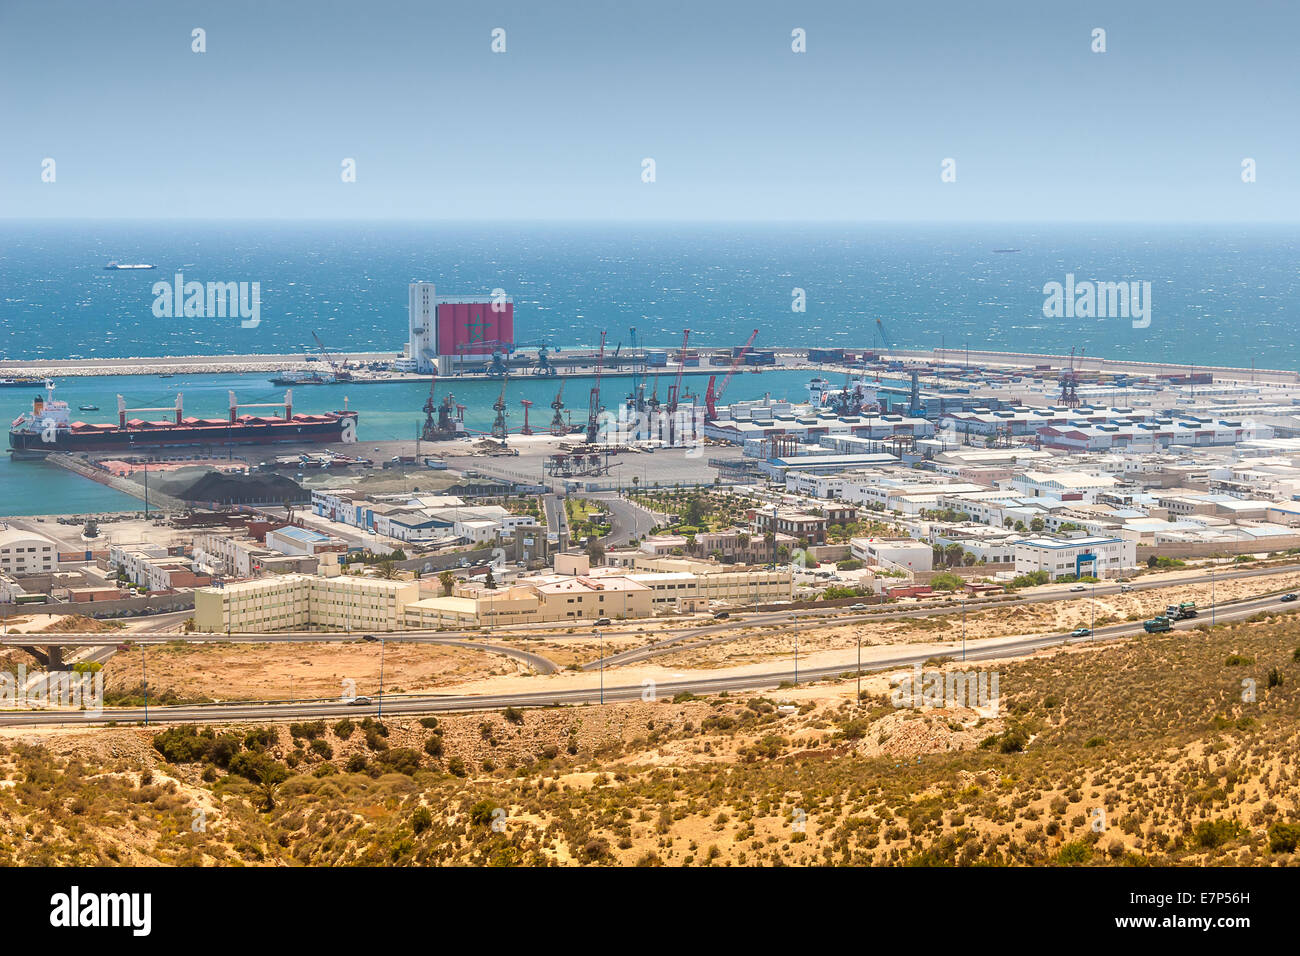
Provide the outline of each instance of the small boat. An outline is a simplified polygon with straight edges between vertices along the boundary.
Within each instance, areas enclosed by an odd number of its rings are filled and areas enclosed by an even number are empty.
[[[145,264],[141,263],[135,264],[123,264],[116,261],[111,261],[103,268],[107,271],[132,270],[151,270],[157,268],[152,264]]]
[[[173,377],[173,373],[162,373],[157,376],[161,379],[169,379]]]
[[[83,404],[78,406],[79,410],[84,411],[98,411],[100,406],[93,404]]]

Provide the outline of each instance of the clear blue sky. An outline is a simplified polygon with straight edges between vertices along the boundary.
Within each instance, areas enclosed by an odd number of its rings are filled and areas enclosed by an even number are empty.
[[[1300,3],[1023,0],[775,3],[769,0],[437,2],[433,0],[232,0],[196,4],[183,0],[0,0],[0,217],[553,219],[1152,220],[1297,220],[1300,206]],[[207,29],[207,53],[190,52],[191,28]],[[508,53],[490,52],[492,28],[506,28]],[[1092,28],[1106,28],[1108,53],[1090,52]],[[1242,158],[1258,161],[1258,183],[1241,183]],[[339,181],[344,157],[357,159],[358,183]],[[657,183],[640,182],[642,157],[657,160]],[[957,183],[939,182],[944,157],[957,159]],[[790,31],[806,28],[808,52],[792,54]],[[57,160],[57,183],[39,181],[44,157]]]

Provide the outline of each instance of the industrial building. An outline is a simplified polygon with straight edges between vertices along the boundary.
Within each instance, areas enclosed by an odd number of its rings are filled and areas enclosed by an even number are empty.
[[[499,351],[507,354],[515,348],[513,298],[503,295],[482,297],[437,295],[434,282],[416,282],[409,285],[408,316],[408,341],[403,358],[394,363],[398,369],[426,373],[450,374],[458,360],[467,357],[486,358]]]

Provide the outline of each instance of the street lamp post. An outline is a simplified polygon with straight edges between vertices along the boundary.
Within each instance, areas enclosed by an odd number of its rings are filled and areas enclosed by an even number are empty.
[[[861,629],[859,628],[857,632],[857,660],[856,683],[856,701],[859,707],[861,703]]]
[[[593,635],[597,637],[600,642],[600,702],[603,706],[604,700],[603,681],[604,663],[603,640],[602,632],[598,628],[593,630]]]
[[[144,698],[144,721],[146,727],[148,724],[148,695],[147,676],[146,653],[146,644],[141,642],[142,664],[142,671]]]
[[[966,658],[966,613],[967,607],[965,594],[963,592],[962,603],[962,661],[965,662]]]

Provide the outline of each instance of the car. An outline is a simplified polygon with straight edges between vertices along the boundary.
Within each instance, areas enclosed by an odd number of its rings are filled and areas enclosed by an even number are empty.
[[[1280,598],[1281,601],[1286,602],[1291,602],[1297,600],[1297,594],[1292,592],[1285,594]]]
[[[1126,584],[1122,584],[1120,588],[1120,593],[1127,593],[1133,591],[1134,589],[1132,585]]]
[[[1087,590],[1085,586],[1081,585],[1077,585],[1068,589],[1072,592],[1083,592]]]
[[[867,610],[867,605],[862,603],[856,603],[848,607],[849,611],[863,611]]]
[[[607,626],[611,624],[611,620],[607,617],[599,618],[594,622],[596,626]]]
[[[1088,627],[1080,627],[1073,630],[1070,634],[1071,637],[1084,637],[1091,636],[1092,632]]]
[[[364,696],[358,696],[346,701],[350,705],[364,706],[372,704],[371,698]]]
[[[730,611],[718,611],[713,614],[713,619],[726,619],[730,617]]]

